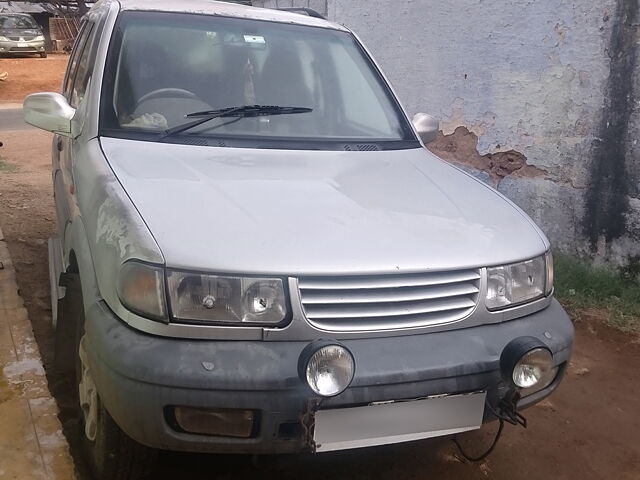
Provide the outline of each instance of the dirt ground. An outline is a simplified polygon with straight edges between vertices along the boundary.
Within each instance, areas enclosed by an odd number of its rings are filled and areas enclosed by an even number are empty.
[[[163,453],[157,468],[150,478],[159,479],[185,478],[187,471],[190,479],[210,479],[214,471],[220,479],[276,478],[280,480],[305,478],[309,480],[356,479],[514,479],[598,479],[640,480],[640,340],[605,327],[601,314],[587,311],[576,320],[577,338],[571,366],[563,384],[549,399],[525,412],[529,422],[528,430],[508,426],[495,452],[486,461],[476,464],[464,463],[449,440],[439,440],[314,456],[306,455],[257,459],[243,456],[215,456]],[[20,290],[25,300],[45,365],[49,372],[49,382],[61,408],[61,417],[75,457],[81,480],[89,478],[76,449],[77,430],[73,417],[72,401],[66,380],[51,375],[52,350],[46,240],[55,230],[50,171],[50,135],[33,130],[18,132],[0,132],[4,146],[0,151],[0,222],[16,265]],[[462,440],[471,451],[479,452],[490,440],[496,425],[489,425],[479,432],[463,435]]]
[[[50,91],[57,92],[61,90],[61,84],[69,57],[67,54],[51,54],[45,59],[35,56],[11,58],[0,58],[0,73],[7,71],[9,75],[8,80],[0,83],[0,103],[21,103],[25,96],[31,93],[43,91]]]

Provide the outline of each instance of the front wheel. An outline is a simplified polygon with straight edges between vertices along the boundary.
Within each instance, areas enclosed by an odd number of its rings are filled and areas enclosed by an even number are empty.
[[[126,435],[118,426],[103,405],[93,385],[93,392],[87,392],[91,399],[87,400],[86,396],[81,392],[80,409],[80,421],[83,452],[91,470],[97,480],[126,480],[143,479],[150,473],[156,460],[157,452],[136,442]],[[80,390],[87,389],[87,385],[79,385]],[[84,383],[90,383],[85,378]]]
[[[41,58],[47,58],[47,54],[46,52],[42,52],[39,54]]]
[[[79,401],[78,410],[81,442],[84,456],[96,480],[133,480],[145,478],[153,468],[157,455],[157,451],[139,444],[124,433],[115,422],[104,406],[96,387],[88,362],[84,326],[84,308],[79,308],[81,314],[78,319],[76,335],[76,381]],[[81,293],[76,302],[82,302]]]

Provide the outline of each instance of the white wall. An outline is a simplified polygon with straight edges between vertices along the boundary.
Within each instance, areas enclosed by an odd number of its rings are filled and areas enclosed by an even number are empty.
[[[511,151],[524,155],[526,166],[493,183],[498,189],[516,201],[544,228],[556,246],[568,252],[585,254],[623,264],[628,256],[640,254],[640,145],[640,105],[631,84],[639,85],[638,62],[631,66],[632,76],[623,68],[637,57],[638,0],[301,0],[264,0],[265,4],[305,5],[327,12],[329,19],[348,25],[361,37],[385,71],[410,114],[423,110],[440,118],[443,135],[451,135],[461,125],[479,137],[475,162],[469,163],[460,153],[448,154],[448,159],[473,166],[470,170],[482,177],[480,169],[489,171],[496,157],[482,155]],[[630,125],[630,131],[616,134],[622,138],[606,140],[605,147],[619,141],[627,146],[621,153],[612,149],[612,159],[597,151],[610,123],[618,121],[615,110],[622,96],[631,108],[624,120]],[[456,149],[457,134],[433,145],[436,152],[443,144]]]

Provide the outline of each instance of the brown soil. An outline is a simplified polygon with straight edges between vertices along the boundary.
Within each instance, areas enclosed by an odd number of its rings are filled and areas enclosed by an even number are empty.
[[[606,327],[601,312],[590,310],[576,318],[577,337],[571,367],[560,389],[547,400],[525,412],[529,422],[528,430],[508,426],[495,452],[484,462],[473,464],[464,462],[447,439],[314,456],[305,455],[258,459],[241,456],[216,456],[164,453],[152,478],[161,479],[189,478],[194,479],[251,479],[255,478],[292,479],[429,479],[601,479],[640,480],[640,340]],[[46,238],[55,231],[49,161],[50,135],[32,131],[0,133],[5,144],[0,153],[7,163],[0,162],[0,223],[17,266],[18,282],[26,303],[46,368],[51,366],[52,356]],[[75,452],[76,436],[68,392],[63,379],[48,376],[62,409],[61,418]],[[488,425],[480,431],[462,436],[461,441],[472,451],[478,452],[490,441],[496,425]],[[81,463],[76,456],[81,478],[87,478]]]
[[[29,56],[6,58],[0,58],[0,73],[7,71],[10,77],[5,81],[0,81],[0,102],[11,103],[21,103],[25,96],[29,94],[44,91],[50,91],[57,92],[61,90],[61,84],[69,57],[67,54],[51,54],[45,59],[33,56]]]

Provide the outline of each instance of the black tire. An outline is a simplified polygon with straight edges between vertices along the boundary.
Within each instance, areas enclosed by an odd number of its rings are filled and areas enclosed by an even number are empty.
[[[72,274],[68,273],[63,275],[60,283],[66,290],[65,297],[58,301],[58,317],[55,332],[54,362],[55,368],[67,378],[71,380],[71,384],[75,386],[76,361],[78,353],[76,349],[77,343],[77,326],[79,322],[83,322],[84,318],[82,298],[82,291],[78,274]]]
[[[106,409],[98,394],[97,423],[96,439],[91,440],[86,436],[84,417],[79,401],[77,406],[80,443],[86,461],[96,480],[132,480],[143,479],[150,473],[157,458],[157,451],[144,446],[136,442],[128,436],[120,429]],[[69,298],[69,303],[77,306],[77,322],[75,322],[74,349],[75,379],[74,386],[78,390],[82,374],[81,370],[82,366],[79,354],[80,341],[84,333],[84,308],[82,298],[82,292],[78,274],[74,276],[69,282],[71,288],[67,287],[67,297],[76,296],[73,299]]]
[[[157,451],[146,447],[134,441],[121,430],[101,403],[99,401],[98,416],[98,432],[95,441],[89,441],[84,432],[84,422],[80,418],[82,445],[84,455],[94,476],[98,480],[125,480],[144,479],[151,473],[157,457]]]
[[[41,58],[47,58],[47,56],[48,56],[46,52],[43,52],[39,54]]]

